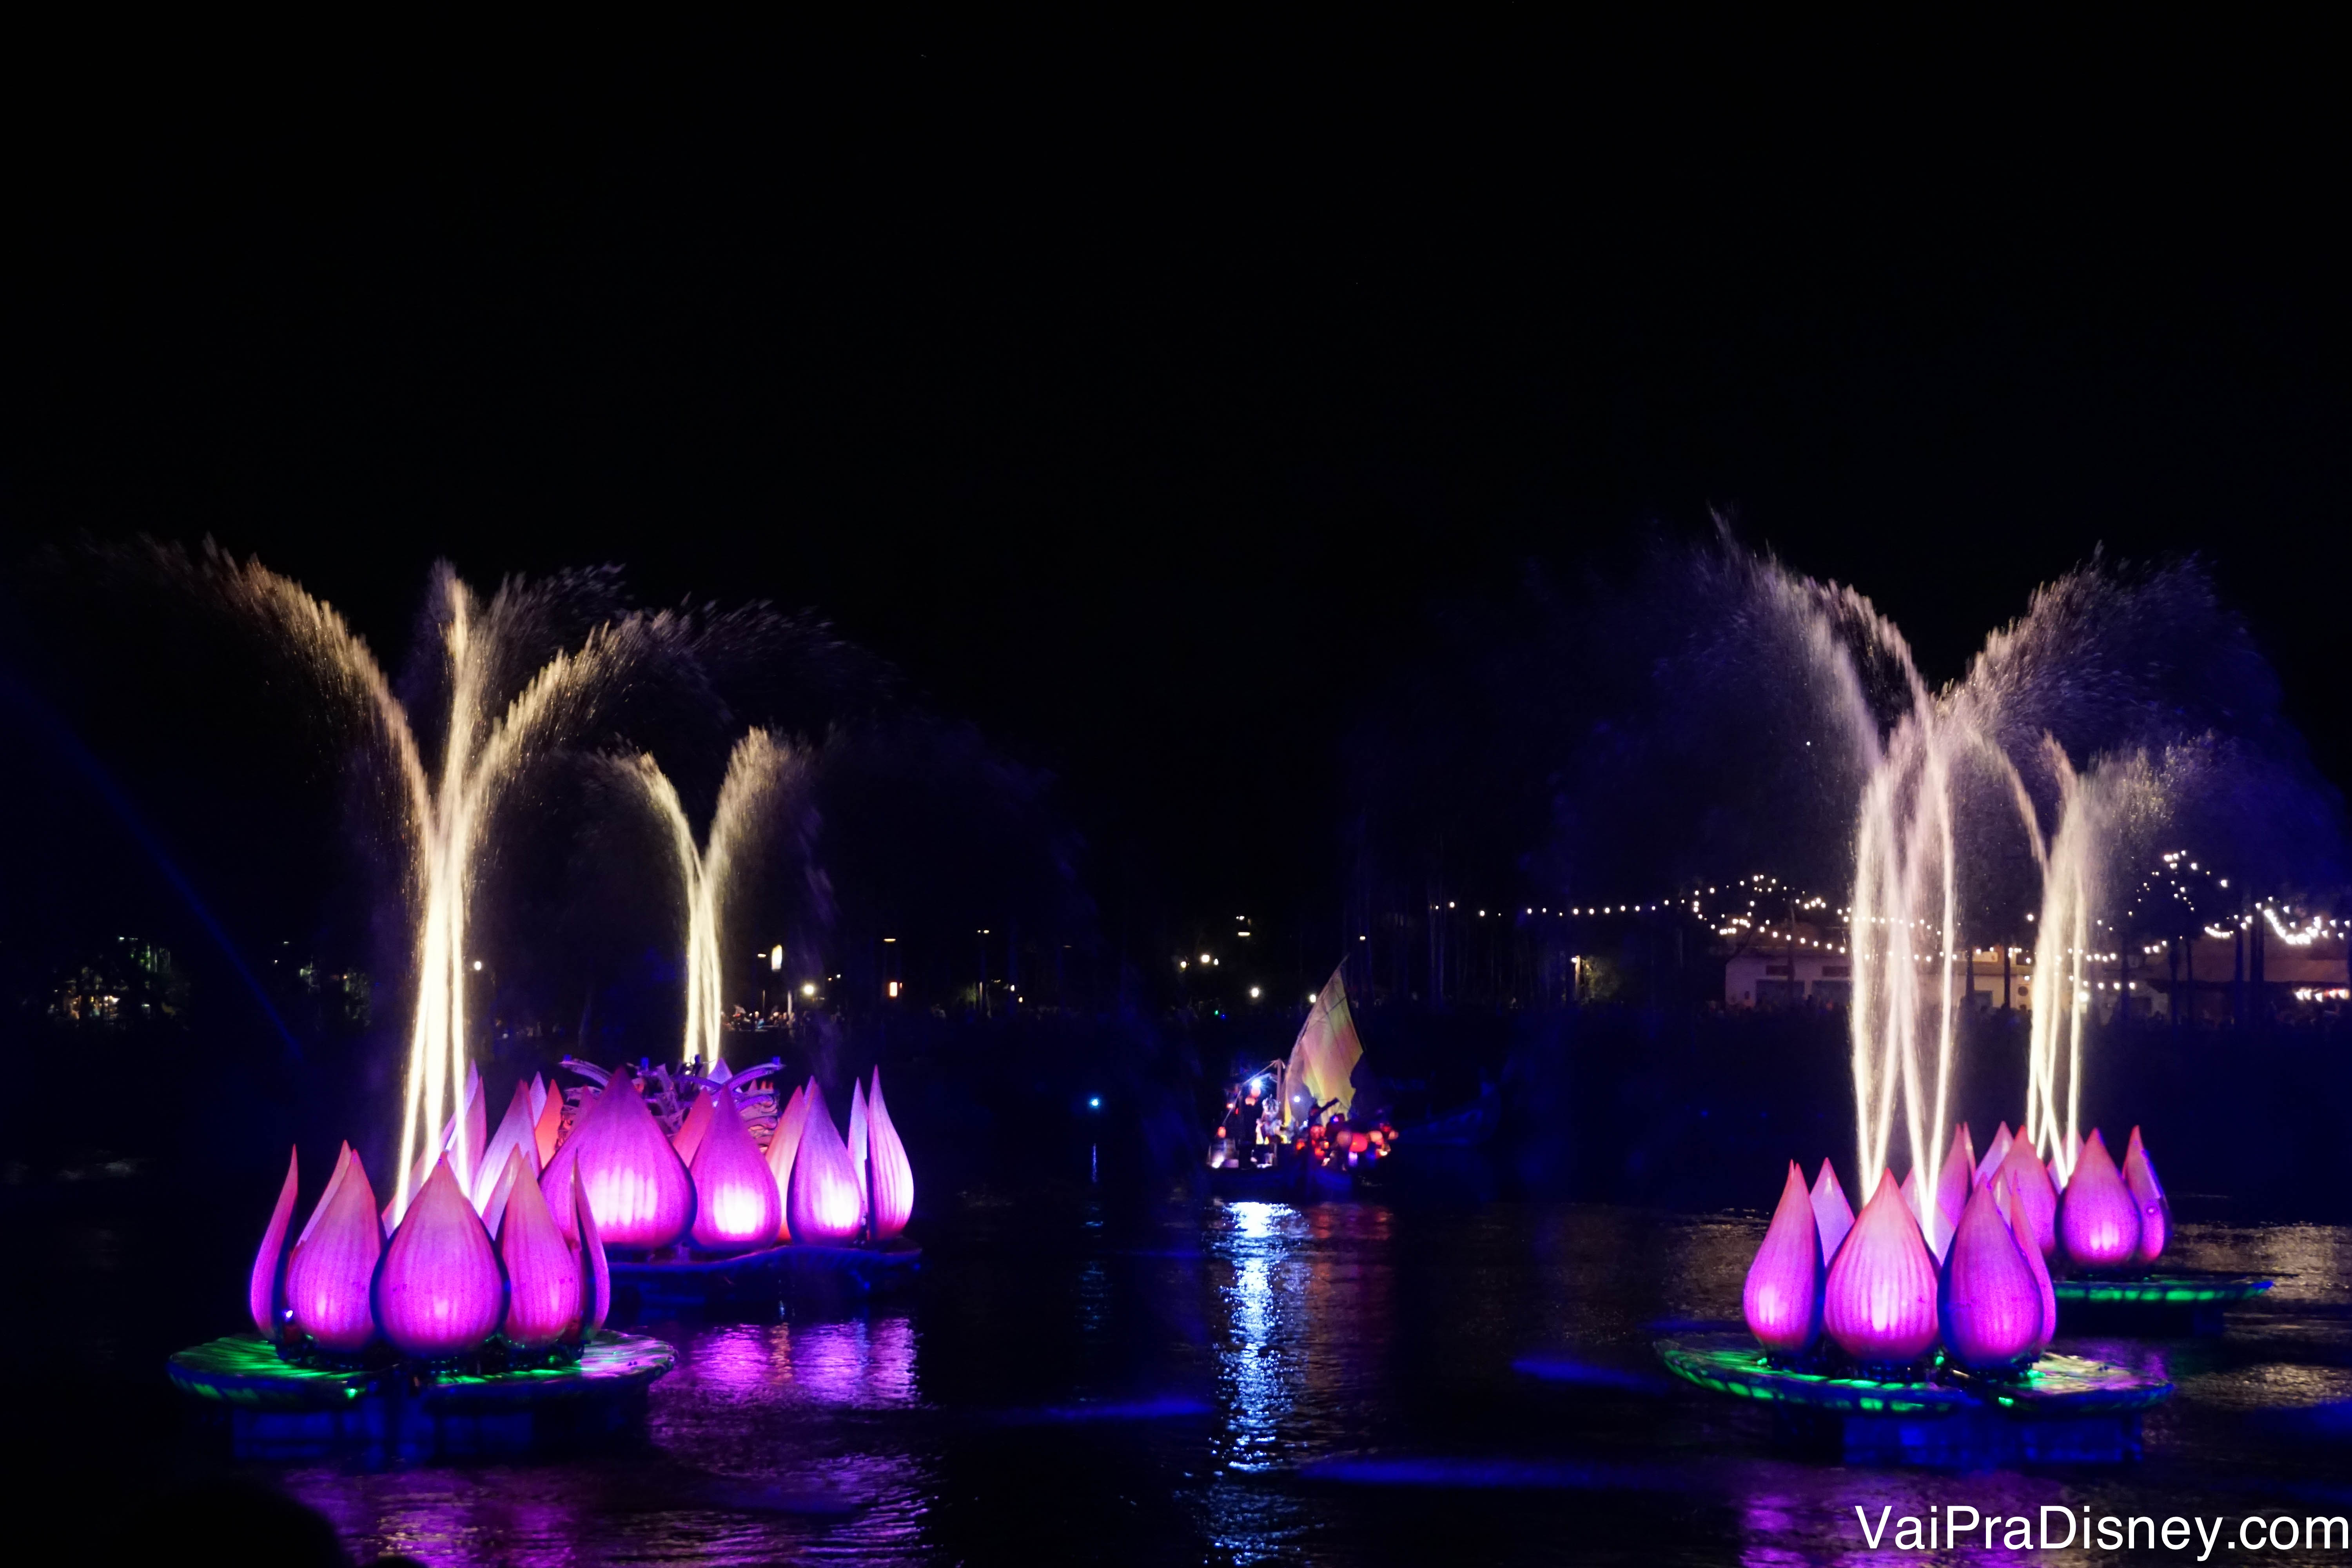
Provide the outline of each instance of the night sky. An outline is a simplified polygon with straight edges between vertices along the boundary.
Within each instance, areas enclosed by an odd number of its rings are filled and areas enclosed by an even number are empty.
[[[476,580],[609,560],[654,604],[690,596],[814,608],[1019,757],[1054,771],[1093,856],[1205,914],[1321,901],[1338,875],[1340,740],[1370,698],[1412,666],[1433,610],[1506,599],[1531,564],[1566,582],[1623,571],[1649,539],[1699,539],[1719,510],[1748,542],[1871,594],[1943,679],[2041,583],[2101,544],[2126,557],[2201,550],[2276,665],[2323,772],[2341,784],[2348,384],[2333,123],[2284,80],[2252,116],[2118,59],[1946,91],[1893,79],[1850,101],[1811,77],[1747,78],[1730,48],[1702,79],[1510,45],[1515,74],[1481,79],[1420,62],[1059,68],[924,42],[848,58],[704,40],[707,65],[385,67],[361,79],[72,68],[15,113],[0,410],[0,517],[10,559],[82,531],[215,539],[300,579],[397,656],[436,555]]]

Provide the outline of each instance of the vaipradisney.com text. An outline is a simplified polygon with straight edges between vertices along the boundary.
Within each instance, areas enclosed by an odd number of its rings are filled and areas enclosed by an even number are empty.
[[[1891,1505],[1880,1508],[1875,1518],[1861,1504],[1853,1508],[1866,1548],[1929,1552],[1972,1546],[1984,1550],[2061,1550],[2071,1546],[2115,1551],[2141,1549],[2195,1552],[2198,1563],[2220,1552],[2294,1550],[2352,1550],[2352,1523],[2345,1516],[2248,1515],[2214,1517],[2094,1514],[2092,1510],[2051,1503],[2030,1514],[2006,1514],[1958,1503],[1930,1506],[1924,1514],[1895,1514]]]

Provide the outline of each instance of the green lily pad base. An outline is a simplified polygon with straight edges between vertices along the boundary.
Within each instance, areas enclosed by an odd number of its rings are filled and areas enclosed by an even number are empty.
[[[1810,1446],[1832,1447],[1848,1462],[1918,1464],[1969,1468],[2022,1463],[2112,1461],[2138,1456],[2141,1413],[2169,1396],[2173,1386],[2161,1377],[2072,1356],[2047,1353],[2019,1373],[1994,1379],[1947,1367],[1922,1380],[1891,1380],[1793,1369],[1774,1363],[1746,1334],[1712,1334],[1657,1342],[1657,1352],[1671,1372],[1697,1386],[1769,1407],[1779,1436]]]
[[[576,1364],[482,1374],[407,1369],[333,1370],[289,1364],[268,1342],[253,1334],[231,1335],[175,1353],[166,1364],[172,1383],[225,1421],[238,1458],[292,1459],[352,1455],[399,1462],[511,1455],[591,1443],[625,1431],[642,1420],[647,1386],[670,1370],[677,1355],[671,1345],[648,1338],[606,1331],[584,1347]]]
[[[2224,1331],[2223,1310],[2271,1289],[2275,1281],[2263,1277],[2208,1272],[2175,1271],[2128,1278],[2081,1276],[2053,1279],[2062,1331],[2107,1331],[2149,1334],[2217,1334]]]

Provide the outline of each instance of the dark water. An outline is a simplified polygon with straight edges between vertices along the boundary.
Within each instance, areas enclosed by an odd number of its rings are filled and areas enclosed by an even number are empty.
[[[433,1563],[1119,1562],[1815,1563],[1898,1560],[1865,1550],[1853,1510],[1958,1504],[2011,1516],[2054,1503],[2128,1516],[2352,1516],[2352,1420],[2330,1405],[2352,1398],[2352,1233],[2338,1227],[2184,1226],[2180,1262],[2277,1272],[2284,1283],[2217,1340],[2076,1342],[2071,1348],[2167,1370],[2179,1394],[2147,1423],[2145,1458],[2125,1466],[1962,1472],[1853,1468],[1776,1445],[1768,1414],[1665,1382],[1649,1352],[1655,1323],[1731,1318],[1761,1219],[1586,1206],[1223,1205],[1120,1214],[1066,1191],[967,1197],[932,1218],[926,1276],[915,1296],[866,1315],[656,1329],[681,1348],[680,1368],[655,1389],[643,1444],[587,1459],[376,1471],[319,1464],[262,1473],[329,1517],[360,1561],[399,1551]],[[128,1230],[75,1220],[57,1232],[56,1299],[82,1304],[49,1342],[125,1385],[123,1429],[110,1441],[89,1414],[54,1431],[52,1466],[100,1468],[126,1508],[157,1478],[211,1476],[218,1457],[178,1427],[123,1291]],[[1567,1360],[1581,1381],[1538,1381],[1513,1368],[1530,1354]],[[2252,1553],[2221,1546],[2212,1560],[2344,1561],[2347,1551]],[[234,1327],[236,1297],[169,1309]]]

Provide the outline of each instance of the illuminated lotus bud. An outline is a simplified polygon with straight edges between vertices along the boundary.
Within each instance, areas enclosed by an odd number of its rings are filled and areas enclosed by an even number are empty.
[[[297,1239],[297,1247],[308,1241],[320,1224],[345,1175],[354,1154],[347,1142],[341,1144],[337,1160],[326,1187]]]
[[[2008,1124],[2003,1121],[1982,1159],[1976,1166],[1973,1180],[1977,1184],[1990,1184],[1998,1170],[2007,1156],[2014,1137]]]
[[[1746,1279],[1742,1300],[1744,1316],[1751,1331],[1768,1352],[1792,1355],[1810,1348],[1821,1333],[1824,1272],[1812,1204],[1798,1165],[1790,1161],[1782,1195]]]
[[[529,1144],[536,1148],[529,1085],[519,1081],[503,1118],[480,1155],[469,1190],[475,1207],[487,1222],[491,1196],[505,1176],[509,1167],[508,1155],[512,1149]]]
[[[778,1190],[781,1209],[788,1215],[791,1169],[804,1126],[808,1105],[808,1090],[796,1087],[773,1129],[766,1152],[766,1161]],[[777,1240],[791,1240],[788,1223],[780,1225]]]
[[[901,1234],[911,1215],[914,1183],[908,1154],[889,1116],[876,1068],[867,1101],[872,1236],[878,1243]]]
[[[2135,1259],[2140,1244],[2139,1206],[2123,1179],[2096,1129],[2083,1152],[2058,1210],[2057,1223],[2060,1238],[2068,1257],[2085,1268],[2114,1268]]]
[[[1884,1172],[1828,1271],[1823,1305],[1823,1324],[1830,1337],[1849,1355],[1864,1363],[1889,1365],[1914,1363],[1937,1339],[1937,1271],[1914,1215],[1891,1175]]]
[[[606,1246],[652,1251],[677,1241],[688,1232],[695,1216],[695,1193],[691,1178],[646,1104],[633,1075],[617,1070],[589,1112],[585,1112],[542,1179],[542,1190],[561,1190],[575,1163]]]
[[[560,1092],[547,1091],[538,1111],[534,1128],[534,1136],[540,1166],[543,1173],[551,1163],[562,1142],[563,1097]]]
[[[672,1142],[673,1147],[680,1159],[690,1170],[697,1152],[711,1121],[719,1089],[707,1089],[696,1097]]]
[[[1853,1225],[1853,1212],[1830,1161],[1825,1157],[1811,1191],[1811,1204],[1814,1214],[1824,1265],[1832,1259]]]
[[[2020,1134],[2015,1137],[2000,1169],[2009,1174],[2018,1206],[2045,1260],[2056,1247],[2055,1213],[2057,1198],[2048,1173],[2033,1146],[2033,1140]],[[2012,1224],[2019,1215],[2012,1214]]]
[[[2032,1268],[1990,1192],[1973,1188],[1942,1269],[1940,1282],[1940,1324],[1947,1352],[1964,1366],[1981,1370],[2010,1365],[2037,1350],[2042,1341],[2043,1302]]]
[[[610,1309],[611,1294],[608,1260],[586,1191],[574,1167],[568,1200],[562,1206],[573,1216],[578,1243],[576,1247],[583,1312],[581,1337],[583,1342],[593,1338],[604,1327]]]
[[[2153,1264],[2160,1257],[2168,1241],[2171,1226],[2168,1202],[2143,1143],[2138,1126],[2133,1128],[2121,1173],[2138,1208],[2141,1229],[2137,1258],[2143,1264]]]
[[[808,1245],[838,1245],[856,1237],[861,1206],[847,1148],[832,1123],[820,1089],[812,1079],[803,1132],[793,1159],[787,1194],[788,1227],[793,1241]]]
[[[543,1076],[535,1072],[530,1085],[530,1110],[535,1129],[538,1121],[542,1115],[549,1092]]]
[[[1938,1172],[1936,1199],[1940,1220],[1939,1234],[1947,1239],[1955,1234],[1969,1198],[1976,1159],[1972,1141],[1965,1122],[1958,1124],[1949,1149]]]
[[[496,1250],[445,1155],[417,1194],[386,1248],[374,1283],[375,1315],[386,1339],[404,1354],[422,1359],[438,1359],[462,1354],[482,1346],[499,1328],[505,1312],[505,1288]]]
[[[257,1332],[266,1340],[278,1341],[281,1327],[278,1308],[280,1262],[298,1191],[299,1152],[289,1149],[289,1164],[251,1271],[248,1287],[248,1309]]]
[[[2021,1218],[2021,1203],[2015,1196],[2013,1173],[2005,1169],[1998,1173],[1990,1188],[1999,1212],[2009,1224],[2041,1294],[2042,1327],[2034,1351],[2046,1350],[2054,1335],[2058,1316],[2053,1283],[2039,1245],[2028,1245],[2031,1226]]]
[[[691,1174],[697,1193],[697,1215],[691,1234],[697,1245],[712,1252],[736,1253],[773,1246],[783,1218],[778,1188],[765,1161],[744,1123],[730,1089],[722,1086],[711,1089],[697,1103],[714,1102],[692,1163]]]
[[[508,1281],[508,1309],[504,1327],[505,1338],[521,1348],[537,1351],[580,1336],[583,1272],[572,1248],[565,1241],[537,1184],[526,1168],[526,1150],[513,1147],[501,1182],[511,1193],[498,1239],[498,1253]]]
[[[1931,1254],[1939,1262],[1942,1249],[1937,1244],[1942,1228],[1934,1223],[1934,1216],[1929,1206],[1929,1199],[1917,1177],[1917,1167],[1906,1173],[1899,1192],[1920,1228],[1923,1241],[1928,1247]]]
[[[369,1298],[370,1287],[383,1244],[375,1202],[359,1155],[348,1149],[289,1260],[285,1287],[287,1308],[293,1331],[326,1351],[351,1352],[363,1348],[374,1338],[375,1327]]]

